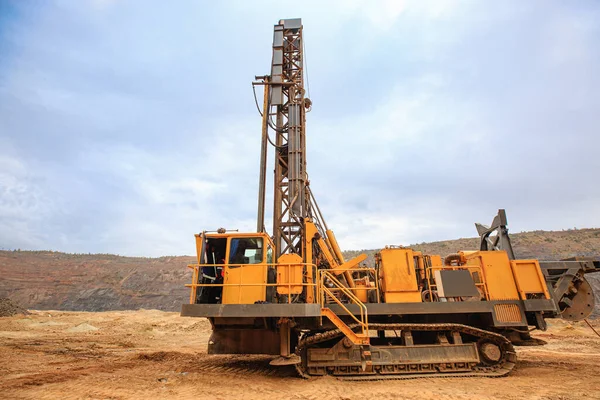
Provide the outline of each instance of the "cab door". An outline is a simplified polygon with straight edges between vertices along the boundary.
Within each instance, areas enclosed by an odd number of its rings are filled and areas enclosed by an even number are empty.
[[[260,301],[265,301],[266,297],[266,293],[267,271],[265,257],[265,242],[263,237],[231,237],[228,239],[227,252],[227,262],[224,275],[224,285],[222,299],[222,304],[253,304]]]

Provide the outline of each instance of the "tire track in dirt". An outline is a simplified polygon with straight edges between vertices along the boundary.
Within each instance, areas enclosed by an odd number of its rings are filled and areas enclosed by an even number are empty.
[[[269,377],[298,377],[293,367],[276,367],[269,364],[274,356],[236,355],[220,355],[194,354],[178,352],[171,352],[151,352],[139,354],[135,357],[137,360],[162,363],[167,364],[179,370],[184,370],[187,372],[221,374],[232,374],[246,376],[255,375]]]
[[[3,383],[2,387],[7,390],[31,386],[41,386],[47,384],[64,382],[77,379],[94,374],[105,373],[111,373],[123,369],[135,367],[135,363],[127,361],[113,363],[106,365],[86,367],[78,367],[62,370],[58,370],[55,372],[47,372],[28,375],[14,378],[10,378]]]

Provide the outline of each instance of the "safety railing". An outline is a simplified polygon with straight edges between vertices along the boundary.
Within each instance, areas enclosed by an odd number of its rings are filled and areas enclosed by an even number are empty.
[[[192,268],[192,284],[184,284],[191,289],[190,296],[190,304],[196,304],[198,288],[206,287],[215,288],[226,288],[235,287],[239,288],[237,295],[237,303],[231,298],[226,299],[228,304],[245,304],[241,302],[244,292],[241,288],[261,287],[265,289],[265,297],[267,287],[279,288],[283,287],[287,288],[287,303],[293,303],[292,289],[301,288],[305,287],[313,292],[318,292],[317,288],[318,284],[314,277],[317,277],[317,268],[315,264],[309,263],[270,263],[240,264],[229,263],[225,264],[188,264],[188,268]],[[215,278],[217,274],[217,269],[222,269],[223,273],[223,283],[199,283],[203,268],[214,268]],[[268,272],[269,268],[274,268],[277,272],[277,280],[279,280],[280,272],[285,271],[286,282],[280,282],[268,283]],[[248,282],[248,278],[256,278],[256,268],[264,268],[265,282]],[[302,268],[301,279],[298,281],[292,279],[292,268]],[[235,277],[235,282],[231,282],[225,283],[227,275],[230,271],[239,271],[239,275]],[[253,269],[251,277],[246,270],[249,267]],[[246,277],[243,276],[246,271]]]
[[[366,282],[375,284],[372,286],[363,286],[359,279],[354,281],[356,286],[352,287],[348,287],[344,286],[343,288],[333,287],[328,290],[335,292],[339,292],[346,288],[356,295],[360,299],[359,293],[364,293],[365,300],[361,300],[363,302],[369,302],[369,293],[374,291],[376,293],[375,298],[375,302],[380,303],[380,293],[379,278],[378,271],[373,268],[364,267],[360,268],[335,269],[335,275],[340,275],[347,271],[352,273],[357,272],[367,272],[367,278],[372,274],[372,280],[368,279]]]
[[[487,283],[481,267],[477,265],[444,265],[442,266],[432,266],[425,269],[426,278],[430,292],[430,299],[429,301],[433,302],[432,288],[437,288],[437,284],[431,282],[435,282],[435,280],[432,276],[436,270],[468,270],[473,277],[473,271],[477,272],[480,282],[474,282],[475,286],[481,289],[486,300],[489,300],[488,292],[487,287]]]
[[[361,328],[362,337],[368,337],[368,315],[366,306],[352,291],[352,289],[342,284],[330,270],[318,270],[318,283],[319,281],[318,294],[318,300],[322,308],[326,308],[325,298],[328,296],[333,299],[354,321],[358,323]],[[347,308],[347,304],[344,304],[336,295],[335,291],[339,291],[347,297],[352,304],[358,305],[360,318],[357,318],[357,316]],[[328,283],[334,286],[332,288],[328,287],[327,284]],[[353,269],[352,271],[360,270],[358,269]]]

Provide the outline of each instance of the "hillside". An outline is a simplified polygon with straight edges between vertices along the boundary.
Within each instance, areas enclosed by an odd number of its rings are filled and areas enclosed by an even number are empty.
[[[189,291],[184,285],[191,281],[191,272],[185,265],[195,261],[192,256],[149,258],[124,257],[104,254],[85,255],[43,251],[0,251],[0,298],[7,297],[29,309],[53,309],[83,311],[121,310],[142,308],[178,311],[181,304],[188,301]],[[511,237],[515,252],[519,258],[558,259],[574,256],[600,256],[600,228],[562,231],[537,231],[512,234]],[[477,237],[437,242],[414,244],[413,248],[429,253],[445,255],[463,249],[476,249],[478,245]],[[349,258],[362,252],[368,253],[371,262],[375,250],[345,251],[345,256]]]
[[[191,282],[191,270],[185,267],[188,263],[196,261],[193,257],[171,257],[149,258],[125,257],[103,254],[83,255],[44,251],[0,251],[0,297],[7,297],[29,309],[52,309],[82,311],[124,310],[141,308],[167,310],[179,310],[181,304],[188,299],[189,291],[183,284]]]

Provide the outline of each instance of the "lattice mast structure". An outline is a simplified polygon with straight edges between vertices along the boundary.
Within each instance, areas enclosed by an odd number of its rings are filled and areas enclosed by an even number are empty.
[[[261,152],[257,230],[264,231],[264,210],[265,206],[267,142],[271,142],[275,149],[273,224],[273,235],[277,258],[282,254],[295,253],[303,257],[302,250],[302,240],[304,236],[304,219],[313,217],[313,209],[306,167],[306,112],[310,110],[311,102],[305,95],[304,80],[304,63],[302,25],[301,19],[280,20],[274,28],[272,65],[270,76],[255,77],[262,81],[254,83],[265,85],[263,109],[263,132]],[[274,144],[269,137],[269,128],[275,132]]]

